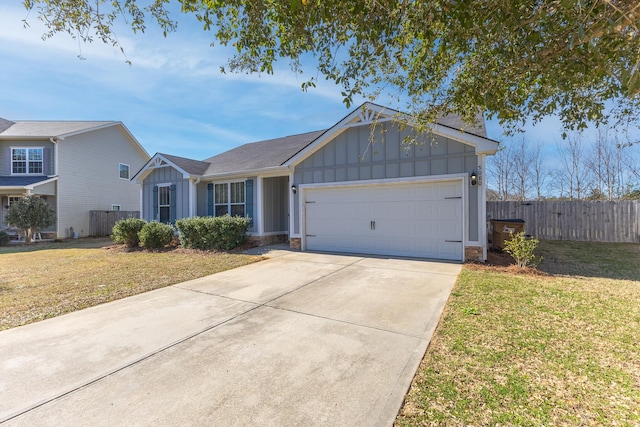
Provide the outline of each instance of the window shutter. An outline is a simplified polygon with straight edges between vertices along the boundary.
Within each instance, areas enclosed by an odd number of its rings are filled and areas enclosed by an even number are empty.
[[[170,223],[174,225],[176,218],[176,186],[175,184],[171,184],[170,189]]]
[[[10,175],[12,171],[11,170],[11,149],[9,148],[5,148],[3,153],[4,159],[4,174],[6,175]]]
[[[208,183],[207,186],[207,193],[208,197],[207,202],[207,215],[210,216],[214,216],[214,184],[212,183]]]
[[[51,159],[52,149],[50,148],[44,148],[43,151],[43,174],[47,175],[51,175]]]
[[[158,186],[156,185],[154,186],[153,187],[153,211],[151,216],[153,220],[158,220],[159,218],[159,205],[158,190]]]
[[[252,227],[253,225],[254,210],[253,193],[253,180],[250,179],[245,181],[245,216],[250,218],[249,226]]]

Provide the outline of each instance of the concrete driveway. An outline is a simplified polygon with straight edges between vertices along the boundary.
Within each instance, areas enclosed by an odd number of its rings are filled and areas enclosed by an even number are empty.
[[[457,264],[372,257],[303,253],[275,249],[268,260],[29,325],[0,332],[0,425],[43,425],[310,425],[354,426],[391,425],[431,337],[461,266]]]

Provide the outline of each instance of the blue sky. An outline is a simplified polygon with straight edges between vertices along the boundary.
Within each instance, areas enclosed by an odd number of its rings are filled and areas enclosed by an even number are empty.
[[[117,35],[125,50],[126,58],[119,50],[96,41],[90,44],[83,44],[63,33],[45,41],[41,37],[45,30],[33,12],[29,15],[17,0],[13,6],[0,5],[0,80],[2,84],[0,99],[0,117],[15,120],[115,120],[123,122],[151,155],[161,152],[197,159],[203,159],[245,143],[330,127],[351,111],[342,102],[340,88],[321,79],[317,88],[302,93],[300,86],[305,79],[290,72],[286,63],[279,64],[274,75],[220,74],[219,69],[230,55],[230,50],[221,46],[211,47],[213,35],[202,30],[201,25],[190,16],[179,15],[179,30],[165,38],[155,26],[149,25],[147,33],[135,35],[123,28]],[[525,134],[527,139],[551,142],[560,140],[560,125],[556,120],[550,119],[533,128],[529,126]],[[502,131],[497,123],[491,121],[488,125],[489,138],[500,139]],[[22,22],[26,17],[31,27],[24,29]]]

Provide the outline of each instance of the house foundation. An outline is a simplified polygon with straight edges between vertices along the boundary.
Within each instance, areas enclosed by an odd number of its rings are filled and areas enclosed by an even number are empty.
[[[301,250],[301,238],[291,238],[289,242],[290,244],[290,248],[296,250]]]
[[[249,236],[249,242],[258,246],[264,246],[281,243],[287,243],[288,234],[277,234],[279,235],[255,236]]]
[[[483,260],[483,248],[478,246],[468,246],[466,247],[465,248],[465,260],[468,261],[475,261],[482,262]]]

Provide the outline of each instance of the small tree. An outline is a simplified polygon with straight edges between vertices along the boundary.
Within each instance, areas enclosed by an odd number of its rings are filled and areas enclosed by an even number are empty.
[[[39,229],[45,228],[54,224],[55,220],[55,211],[46,201],[39,197],[34,195],[30,195],[20,199],[16,202],[12,203],[5,218],[7,223],[18,228],[25,233],[27,243],[31,243],[33,234]]]
[[[516,234],[510,233],[511,237],[504,242],[504,250],[512,256],[516,262],[518,268],[535,267],[542,261],[542,257],[535,256],[534,252],[539,242],[537,239],[531,237],[527,237],[524,232],[521,232]]]

